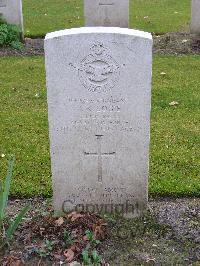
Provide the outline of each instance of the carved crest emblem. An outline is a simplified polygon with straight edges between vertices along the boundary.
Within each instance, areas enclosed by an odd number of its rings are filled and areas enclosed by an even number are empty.
[[[91,48],[91,53],[82,60],[79,69],[79,78],[83,86],[92,92],[106,92],[115,86],[115,85],[119,78],[120,71],[119,66],[115,60],[109,55],[107,50],[102,43],[95,43]]]

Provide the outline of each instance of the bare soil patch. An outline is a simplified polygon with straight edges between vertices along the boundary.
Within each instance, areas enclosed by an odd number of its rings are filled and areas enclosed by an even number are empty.
[[[155,35],[153,36],[154,42],[154,46],[153,50],[154,54],[170,54],[174,55],[195,54],[200,54],[200,36],[190,34],[186,33],[166,33],[168,34],[160,35]]]
[[[153,50],[154,54],[170,54],[174,55],[193,54],[200,54],[200,36],[194,35],[192,35],[188,33],[178,33],[170,32],[172,33],[167,33],[163,35],[153,35],[154,43],[154,45]],[[0,48],[0,56],[23,56],[40,55],[44,55],[44,40],[40,38],[36,39],[25,38],[25,42],[24,49],[23,51],[18,51],[11,48],[7,47]]]

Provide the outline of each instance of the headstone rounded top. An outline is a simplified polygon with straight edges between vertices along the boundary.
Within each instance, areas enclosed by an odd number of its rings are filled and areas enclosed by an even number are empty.
[[[83,27],[79,28],[75,28],[62,30],[49,33],[46,35],[45,40],[56,38],[69,35],[80,34],[92,34],[90,33],[98,34],[102,33],[103,34],[120,34],[127,35],[144,38],[152,40],[152,36],[151,33],[146,32],[142,31],[125,28],[113,27]]]

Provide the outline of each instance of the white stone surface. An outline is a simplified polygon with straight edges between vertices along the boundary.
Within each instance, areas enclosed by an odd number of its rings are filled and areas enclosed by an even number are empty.
[[[200,34],[200,0],[192,0],[192,7],[191,24],[191,33],[198,34]]]
[[[0,13],[2,16],[8,23],[17,25],[21,27],[23,31],[23,17],[22,8],[22,4],[21,0],[0,0]]]
[[[85,24],[87,26],[102,26],[115,27],[119,27],[128,28],[129,22],[129,0],[84,0],[84,4]]]
[[[53,181],[54,207],[56,211],[73,209],[96,211],[121,212],[128,216],[138,216],[146,207],[148,195],[148,166],[150,131],[151,76],[152,60],[152,38],[149,33],[119,28],[93,27],[89,28],[71,29],[47,34],[45,41],[45,52],[48,98],[48,110],[52,169]]]

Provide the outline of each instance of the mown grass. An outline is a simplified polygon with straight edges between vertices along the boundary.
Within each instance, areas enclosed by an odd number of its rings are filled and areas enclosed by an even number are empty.
[[[23,9],[25,29],[25,35],[30,37],[45,36],[46,33],[49,32],[66,28],[77,27],[84,26],[83,0],[43,0],[39,1],[31,0],[23,0]],[[180,31],[184,31],[189,28],[190,16],[190,4],[191,0],[130,0],[130,27],[156,33],[160,33]]]
[[[83,0],[42,0],[38,1],[32,0],[23,0],[24,23],[25,29],[25,35],[31,37],[41,36],[42,38],[48,32],[50,32],[66,28],[79,27],[84,25],[83,10]]]
[[[200,127],[199,123],[200,117],[199,111],[200,101],[199,87],[200,57],[196,56],[184,56],[180,57],[166,56],[156,56],[154,60],[152,110],[151,133],[150,183],[149,188],[151,194],[158,195],[200,195],[200,185],[199,166],[200,150],[199,146],[200,140]],[[52,192],[51,189],[50,166],[48,134],[47,109],[45,84],[44,61],[43,57],[29,57],[23,58],[9,57],[1,58],[0,67],[0,122],[0,177],[3,178],[6,172],[6,164],[10,154],[16,154],[16,162],[11,192],[13,196],[34,196],[39,195],[50,196]],[[170,106],[169,103],[173,101],[179,102],[178,106]],[[163,72],[167,73],[165,75],[161,74]]]
[[[200,56],[185,56],[181,57],[165,56],[156,56],[154,61],[153,84],[152,112],[151,131],[151,139],[150,192],[154,194],[158,193],[166,195],[200,195],[200,173],[199,169],[200,163],[200,114],[199,110],[200,102],[199,84],[200,80]],[[171,106],[168,104],[174,101],[177,102],[178,106]]]
[[[142,30],[159,34],[161,33],[182,31],[186,31],[189,29],[190,17],[190,9],[191,0],[130,0],[130,27]]]
[[[0,77],[0,101],[1,105],[0,119],[1,123],[0,128],[0,154],[6,154],[5,158],[0,159],[0,177],[4,176],[6,167],[5,163],[8,158],[8,154],[16,154],[16,161],[14,173],[14,178],[12,188],[12,195],[27,196],[42,194],[49,195],[51,186],[50,173],[50,164],[49,155],[47,111],[46,97],[45,80],[44,65],[43,58],[39,57],[29,58],[20,58],[1,58]]]

